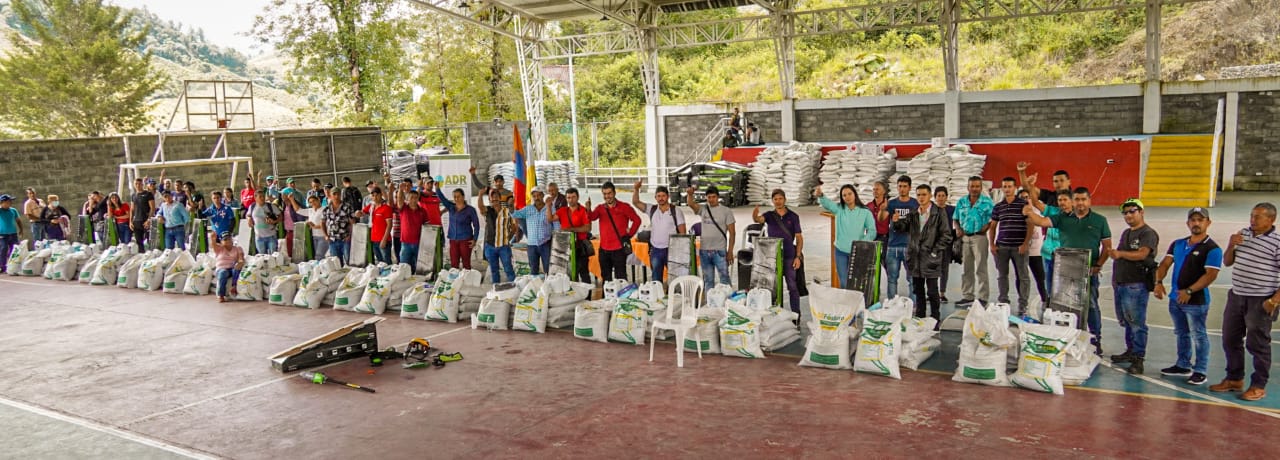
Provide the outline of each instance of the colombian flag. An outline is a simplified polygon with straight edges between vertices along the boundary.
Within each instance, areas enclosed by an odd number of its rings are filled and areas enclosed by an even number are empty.
[[[527,168],[532,166],[532,162],[526,162],[526,155],[520,134],[517,126],[513,124],[514,140],[513,162],[514,164],[514,178],[513,191],[515,198],[515,208],[520,209],[526,206],[529,192],[526,186],[528,179]]]
[[[532,203],[532,190],[538,186],[538,182],[536,174],[535,158],[529,157],[527,162],[527,166],[525,172],[527,202]],[[526,131],[525,136],[525,143],[529,144],[531,131]]]

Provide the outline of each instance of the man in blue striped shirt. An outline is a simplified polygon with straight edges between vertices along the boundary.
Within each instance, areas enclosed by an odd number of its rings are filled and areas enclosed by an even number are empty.
[[[538,275],[549,269],[551,251],[551,237],[559,223],[549,223],[545,217],[547,206],[551,205],[552,198],[546,197],[541,187],[535,187],[532,191],[532,203],[512,213],[512,217],[526,221],[526,231],[527,253],[531,274]]]
[[[1232,287],[1228,294],[1222,326],[1223,344],[1227,362],[1227,375],[1223,381],[1210,387],[1211,391],[1219,392],[1243,390],[1245,348],[1252,355],[1254,371],[1249,388],[1239,398],[1248,401],[1258,401],[1266,396],[1265,387],[1268,381],[1271,365],[1271,332],[1280,301],[1280,238],[1274,226],[1277,210],[1274,204],[1265,202],[1256,205],[1250,213],[1250,226],[1232,235],[1224,259],[1225,265],[1233,267]]]

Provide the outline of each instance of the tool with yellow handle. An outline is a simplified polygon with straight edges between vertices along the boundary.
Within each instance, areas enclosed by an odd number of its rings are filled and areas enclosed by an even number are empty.
[[[359,385],[331,378],[319,372],[306,371],[299,374],[299,376],[316,384],[321,384],[330,383],[342,385],[354,389],[364,391],[371,393],[375,393],[375,390],[371,388],[363,387]]]

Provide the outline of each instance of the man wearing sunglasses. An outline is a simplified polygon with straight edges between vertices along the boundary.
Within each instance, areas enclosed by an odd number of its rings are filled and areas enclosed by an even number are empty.
[[[1158,233],[1145,223],[1143,202],[1132,197],[1121,205],[1124,220],[1128,226],[1122,233],[1116,248],[1110,255],[1114,261],[1112,277],[1118,323],[1125,328],[1126,349],[1123,353],[1110,356],[1113,363],[1131,363],[1127,371],[1131,374],[1142,374],[1144,370],[1144,361],[1148,332],[1146,317],[1149,294],[1154,289],[1155,255],[1159,242]]]

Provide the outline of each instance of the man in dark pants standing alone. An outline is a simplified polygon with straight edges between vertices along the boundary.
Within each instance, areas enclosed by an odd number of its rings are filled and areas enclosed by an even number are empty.
[[[1112,278],[1115,298],[1117,320],[1125,329],[1126,352],[1110,356],[1113,363],[1131,363],[1127,371],[1131,374],[1142,374],[1144,370],[1144,361],[1148,335],[1148,327],[1146,321],[1149,292],[1153,288],[1154,256],[1159,244],[1158,233],[1144,222],[1144,204],[1139,199],[1129,199],[1121,205],[1124,220],[1129,227],[1123,231],[1115,249],[1110,254],[1114,261]]]
[[[1252,355],[1254,371],[1249,389],[1239,396],[1241,400],[1256,401],[1265,397],[1271,362],[1271,332],[1280,304],[1280,238],[1275,227],[1277,210],[1274,204],[1265,202],[1256,205],[1250,213],[1250,226],[1232,235],[1224,259],[1225,265],[1233,267],[1232,282],[1224,312],[1222,336],[1227,363],[1227,375],[1223,381],[1209,388],[1213,392],[1239,391],[1243,389],[1245,348]]]

